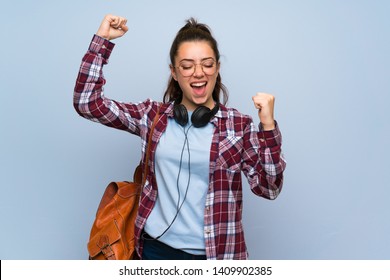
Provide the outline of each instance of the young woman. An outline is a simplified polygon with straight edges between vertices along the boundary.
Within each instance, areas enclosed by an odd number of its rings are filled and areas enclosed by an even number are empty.
[[[102,94],[105,81],[102,71],[103,65],[107,63],[114,46],[111,40],[123,36],[128,30],[126,18],[107,14],[94,37],[82,62],[74,91],[74,107],[81,116],[108,126],[126,131],[141,137],[143,165],[147,164],[149,173],[142,192],[135,228],[137,253],[141,259],[247,259],[248,255],[244,237],[242,221],[242,172],[246,176],[253,194],[269,199],[275,199],[281,191],[285,166],[281,150],[281,134],[274,119],[274,96],[264,93],[258,93],[252,98],[260,120],[258,129],[250,117],[226,106],[227,92],[221,81],[219,54],[217,43],[208,27],[191,19],[178,32],[170,51],[170,80],[162,102],[148,100],[138,103],[122,103],[109,99]],[[150,162],[145,162],[145,149],[151,126],[158,111],[159,117],[154,130],[151,146]],[[221,93],[225,100],[219,101]]]

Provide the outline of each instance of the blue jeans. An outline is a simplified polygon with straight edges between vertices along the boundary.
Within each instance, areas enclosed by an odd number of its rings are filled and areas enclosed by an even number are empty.
[[[207,259],[205,255],[194,255],[178,249],[173,248],[159,241],[154,239],[144,232],[142,235],[144,242],[142,257],[143,260],[205,260]]]

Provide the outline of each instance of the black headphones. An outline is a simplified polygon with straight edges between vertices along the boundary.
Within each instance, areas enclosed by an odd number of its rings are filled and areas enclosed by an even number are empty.
[[[212,110],[205,106],[200,106],[197,108],[195,110],[192,114],[191,119],[192,125],[197,128],[204,127],[218,111],[219,109],[219,105],[217,102]],[[187,110],[185,106],[176,102],[175,102],[173,110],[174,116],[175,121],[180,125],[184,127],[188,122],[188,114]]]

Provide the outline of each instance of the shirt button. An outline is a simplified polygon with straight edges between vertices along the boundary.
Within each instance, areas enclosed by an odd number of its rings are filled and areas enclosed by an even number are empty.
[[[264,138],[260,138],[260,142],[264,142],[266,140]]]
[[[207,233],[205,234],[210,234],[211,232],[210,228],[209,230],[208,228],[205,232]]]
[[[208,212],[210,211],[210,207],[208,205],[206,208],[207,213]]]

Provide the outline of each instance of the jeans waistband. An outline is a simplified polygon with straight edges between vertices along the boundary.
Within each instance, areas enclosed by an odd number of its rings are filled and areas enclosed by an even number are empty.
[[[144,241],[143,251],[142,258],[145,260],[205,260],[207,259],[206,255],[197,255],[191,254],[179,249],[174,248],[158,240],[151,237],[145,232],[143,232],[142,237]]]

